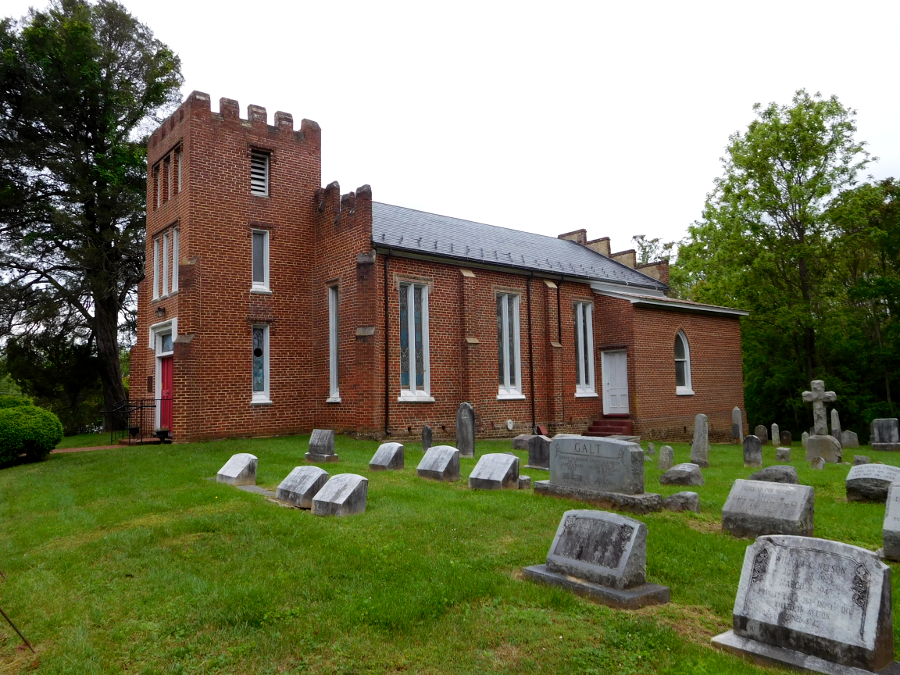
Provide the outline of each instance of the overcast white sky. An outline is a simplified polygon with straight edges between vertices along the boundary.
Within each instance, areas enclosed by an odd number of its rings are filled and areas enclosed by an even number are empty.
[[[124,0],[124,5],[182,57],[185,95],[195,89],[210,93],[215,111],[220,96],[238,99],[244,117],[248,103],[266,106],[271,124],[276,110],[317,121],[323,129],[323,183],[339,180],[343,193],[369,182],[377,201],[551,235],[586,227],[589,237],[611,236],[613,251],[630,248],[633,234],[679,240],[700,213],[730,133],[747,128],[755,101],[787,103],[797,88],[835,96],[858,111],[858,135],[881,160],[870,169],[874,177],[900,176],[900,88],[895,86],[900,58],[900,1],[760,1],[691,3],[511,2],[283,1],[210,3],[182,0]],[[45,7],[45,1],[4,0],[3,16],[23,16],[29,6]]]

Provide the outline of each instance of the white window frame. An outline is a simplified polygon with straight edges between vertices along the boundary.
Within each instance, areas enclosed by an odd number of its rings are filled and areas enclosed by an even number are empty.
[[[174,158],[174,152],[166,158],[164,165],[166,167],[167,179],[167,189],[166,200],[169,201],[172,199],[173,193],[172,189],[173,185],[173,167],[172,163]]]
[[[268,324],[253,324],[252,329],[263,329],[264,333],[263,361],[264,377],[264,390],[260,392],[254,391],[252,387],[252,359],[251,362],[251,382],[252,404],[271,404],[270,393],[270,328]],[[252,330],[251,332],[251,359],[252,357]]]
[[[598,397],[595,381],[594,366],[593,319],[593,305],[589,302],[578,301],[574,303],[576,327],[575,343],[576,349],[576,397]],[[585,332],[585,324],[587,324],[587,362],[585,362],[585,346],[581,343]]]
[[[176,151],[175,156],[177,160],[177,183],[178,193],[181,193],[182,189],[182,165],[183,151],[180,149]]]
[[[251,195],[263,197],[269,197],[269,192],[270,172],[271,158],[270,153],[260,150],[251,150],[251,184],[250,189]],[[265,167],[264,186],[262,190],[255,189],[253,185],[253,165],[255,160],[262,157],[265,158]]]
[[[338,285],[328,286],[329,324],[329,395],[327,403],[341,403],[339,387],[339,291]]]
[[[167,297],[169,293],[169,241],[170,237],[167,231],[162,237],[162,276],[161,297]]]
[[[678,386],[676,381],[676,394],[680,396],[683,395],[695,395],[692,388],[691,373],[690,350],[687,338],[683,330],[679,330],[676,334],[676,340],[680,339],[684,347],[685,359],[684,357],[685,369],[685,386]],[[673,346],[673,358],[674,356],[674,344]],[[675,359],[676,363],[680,360]]]
[[[174,228],[172,232],[172,258],[171,285],[170,294],[178,291],[178,278],[179,240],[179,232],[178,228]]]
[[[153,282],[152,299],[155,300],[159,299],[159,249],[160,243],[159,238],[153,238]]]
[[[520,329],[520,297],[518,293],[502,292],[497,294],[497,299],[501,300],[503,340],[504,346],[502,361],[502,365],[504,373],[504,384],[498,384],[497,400],[521,400],[526,398],[522,391]],[[511,339],[513,344],[515,364],[508,363],[509,356],[508,347]],[[508,335],[510,313],[512,317],[514,336]],[[517,385],[511,385],[511,376],[515,372]]]
[[[429,317],[429,285],[410,281],[404,281],[399,285],[400,292],[407,291],[407,329],[410,342],[409,389],[403,389],[401,384],[401,392],[397,402],[434,402],[434,398],[430,394]],[[422,292],[422,339],[423,361],[423,389],[416,389],[415,350],[415,329],[414,290],[418,287]]]
[[[263,229],[253,229],[251,236],[251,292],[258,293],[270,293],[269,261],[270,241],[270,231]],[[263,234],[263,273],[264,281],[258,282],[253,280],[253,247],[256,234]]]
[[[162,195],[162,186],[160,182],[161,167],[158,163],[154,170],[154,184],[156,192],[156,209],[159,209],[162,203],[161,199]]]

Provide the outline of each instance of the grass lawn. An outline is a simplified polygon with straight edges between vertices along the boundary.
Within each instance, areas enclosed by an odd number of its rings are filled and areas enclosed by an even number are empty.
[[[562,591],[522,580],[521,568],[543,562],[563,512],[583,504],[534,495],[531,491],[478,492],[468,490],[466,480],[476,461],[462,459],[462,481],[448,485],[416,478],[415,468],[422,455],[419,444],[407,444],[405,471],[370,473],[366,467],[378,444],[338,437],[339,464],[322,465],[330,472],[356,472],[370,479],[367,513],[345,518],[322,518],[269,503],[264,498],[206,480],[235,452],[251,452],[260,458],[257,484],[272,489],[304,458],[308,436],[181,445],[131,447],[61,455],[0,471],[0,568],[9,580],[0,584],[0,604],[36,647],[36,661],[6,624],[0,624],[0,673],[232,673],[502,673],[689,674],[772,673],[710,648],[709,637],[728,629],[746,542],[721,533],[720,512],[734,478],[747,477],[740,446],[713,446],[701,494],[701,514],[661,513],[637,517],[648,525],[648,581],[672,587],[672,604],[633,612],[612,610]],[[816,535],[872,549],[880,547],[884,505],[846,503],[843,482],[850,467],[831,464],[816,472],[803,462],[803,449],[796,443],[793,452],[801,482],[816,487]],[[655,459],[646,465],[646,491],[668,495],[686,488],[659,486]],[[509,450],[510,441],[479,441],[476,453]],[[900,454],[855,451],[892,465],[900,463]],[[675,462],[688,461],[688,445],[675,443]],[[765,465],[774,464],[774,447],[764,447]],[[547,472],[527,470],[534,480],[548,478]],[[900,598],[897,574],[893,575],[893,598]]]
[[[109,432],[97,433],[82,434],[64,437],[60,443],[56,447],[56,449],[76,448],[102,446],[111,445],[115,444],[110,441],[111,436]]]

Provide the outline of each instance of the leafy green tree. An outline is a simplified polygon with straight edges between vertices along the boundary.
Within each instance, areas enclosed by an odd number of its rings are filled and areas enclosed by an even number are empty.
[[[638,264],[645,264],[664,260],[669,261],[675,256],[677,248],[677,242],[664,242],[659,238],[648,239],[642,234],[631,237],[636,249]]]
[[[679,260],[690,296],[696,300],[750,309],[751,315],[742,326],[747,411],[755,418],[784,421],[787,412],[802,429],[801,418],[808,419],[798,393],[813,378],[824,377],[829,368],[823,360],[821,341],[825,331],[846,323],[838,318],[842,305],[835,273],[839,260],[841,231],[831,213],[842,193],[856,186],[858,175],[871,160],[864,143],[855,140],[855,112],[841,104],[836,97],[826,98],[799,90],[789,105],[754,106],[756,118],[743,133],[733,133],[722,161],[724,170],[707,199],[702,220],[690,227],[688,239],[679,249]]]
[[[146,168],[145,135],[180,102],[180,59],[118,3],[104,0],[93,5],[83,0],[54,0],[46,11],[32,11],[23,21],[0,20],[0,302],[0,336],[38,335],[56,329],[61,323],[72,327],[72,338],[91,348],[107,406],[126,397],[119,360],[119,328],[132,306],[136,285],[143,275]]]

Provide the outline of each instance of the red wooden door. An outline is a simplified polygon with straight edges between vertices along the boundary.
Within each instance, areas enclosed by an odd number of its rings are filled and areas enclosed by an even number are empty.
[[[160,378],[160,406],[159,427],[167,429],[171,431],[172,427],[173,407],[172,409],[173,365],[173,357],[160,358],[161,375]]]

